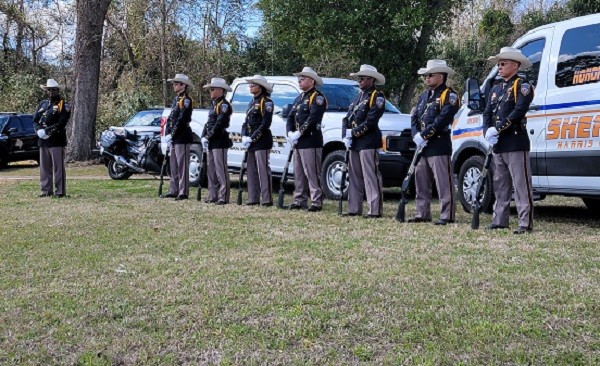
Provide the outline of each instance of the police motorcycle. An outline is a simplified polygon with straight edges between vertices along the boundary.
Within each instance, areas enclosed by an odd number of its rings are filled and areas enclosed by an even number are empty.
[[[122,133],[111,130],[103,131],[100,138],[100,155],[105,157],[105,162],[107,166],[109,176],[115,180],[123,180],[127,179],[134,174],[146,174],[159,175],[161,170],[162,163],[165,156],[161,150],[161,137],[157,135],[153,136],[140,136],[135,131],[132,133],[123,128]],[[169,169],[167,160],[166,174],[168,174]]]

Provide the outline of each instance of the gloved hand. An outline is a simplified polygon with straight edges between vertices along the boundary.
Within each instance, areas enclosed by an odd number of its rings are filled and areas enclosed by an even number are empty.
[[[243,136],[241,140],[242,143],[245,148],[247,148],[251,145],[252,141],[252,139],[251,138],[247,136]]]
[[[292,144],[296,144],[298,141],[301,135],[302,134],[298,131],[294,131],[296,132],[292,132],[291,136],[289,136],[292,143]]]
[[[425,140],[421,135],[421,133],[415,133],[417,134],[413,137],[413,141],[417,146],[417,148],[423,147],[427,145],[428,141]]]
[[[37,132],[38,137],[42,139],[47,139],[49,137],[46,133],[44,129],[39,129]]]
[[[497,129],[495,127],[492,127],[488,128],[485,134],[485,138],[488,142],[489,143],[493,145],[498,142],[498,137],[499,133]]]
[[[344,139],[344,143],[347,149],[350,149],[352,145],[352,139],[348,134]]]
[[[208,150],[208,147],[209,143],[207,138],[206,137],[202,137],[201,139],[201,143],[203,147],[204,150]]]

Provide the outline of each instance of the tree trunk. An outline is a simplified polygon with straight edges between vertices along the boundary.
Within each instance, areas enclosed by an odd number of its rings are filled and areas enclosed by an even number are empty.
[[[95,143],[95,130],[97,113],[100,61],[104,20],[111,0],[99,0],[95,1],[77,0],[76,6],[77,18],[74,64],[74,93],[73,108],[69,125],[69,144],[67,150],[67,160],[72,161],[84,161],[91,159],[91,150]]]

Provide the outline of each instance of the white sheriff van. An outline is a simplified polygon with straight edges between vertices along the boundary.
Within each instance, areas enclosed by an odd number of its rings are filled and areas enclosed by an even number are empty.
[[[323,164],[321,176],[324,192],[327,198],[334,199],[339,196],[345,148],[342,138],[342,118],[346,115],[349,105],[359,91],[357,81],[335,78],[323,78],[324,85],[318,88],[325,94],[328,101],[328,107],[322,121],[322,128],[324,141],[323,154]],[[379,166],[382,174],[384,186],[399,186],[407,171],[415,151],[415,146],[412,141],[410,129],[410,116],[402,113],[388,101],[385,112],[379,123],[383,138],[383,147],[379,152]],[[285,107],[292,104],[300,92],[296,76],[265,76],[268,82],[274,85],[271,97],[275,105],[271,128],[274,142],[270,157],[270,166],[274,176],[281,176],[291,147],[286,138],[286,119],[282,114]],[[244,78],[237,78],[231,83],[232,91],[225,96],[232,104],[233,112],[228,130],[233,143],[228,153],[228,166],[230,172],[239,171],[245,150],[241,143],[241,127],[245,120],[245,113],[253,97],[249,90],[248,83]],[[191,147],[190,166],[190,184],[198,185],[200,156],[200,136],[207,120],[208,110],[196,109],[193,113],[190,125],[194,134],[194,143]],[[171,110],[167,107],[162,114],[161,125],[165,124]],[[293,176],[293,163],[288,169]]]
[[[513,46],[518,48],[532,61],[533,66],[522,74],[535,88],[534,98],[527,115],[527,125],[531,146],[531,163],[534,193],[541,199],[548,195],[560,195],[581,197],[589,210],[600,211],[600,14],[594,14],[535,28],[517,40]],[[496,79],[498,69],[494,66],[481,87],[474,78],[467,81],[467,101],[455,116],[452,134],[454,172],[458,175],[459,198],[465,210],[470,211],[475,194],[475,185],[480,174],[488,144],[482,134],[482,113],[488,93]],[[480,206],[489,211],[493,202],[491,179],[488,180]]]

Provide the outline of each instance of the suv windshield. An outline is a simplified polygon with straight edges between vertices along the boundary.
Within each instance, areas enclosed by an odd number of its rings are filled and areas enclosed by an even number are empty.
[[[131,118],[126,122],[125,127],[138,126],[160,126],[160,119],[162,114],[162,110],[149,110],[147,111],[143,111],[139,112]]]
[[[335,111],[348,111],[349,105],[360,91],[359,87],[357,85],[339,84],[325,84],[319,88],[326,96],[328,104],[328,110]],[[386,100],[385,111],[389,113],[400,113],[400,111],[390,102]]]

